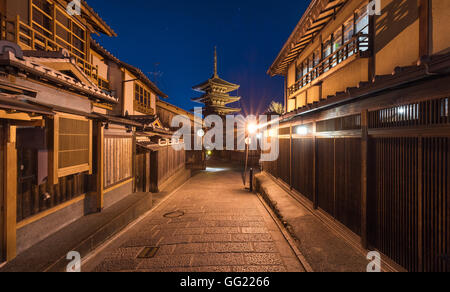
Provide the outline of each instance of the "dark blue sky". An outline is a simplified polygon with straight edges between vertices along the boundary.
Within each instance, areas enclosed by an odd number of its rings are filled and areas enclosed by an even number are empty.
[[[169,1],[117,0],[89,0],[87,1],[118,34],[118,38],[99,37],[100,43],[116,56],[124,61],[140,68],[153,80],[152,72],[161,72],[156,81],[158,86],[170,96],[168,101],[190,111],[196,104],[189,100],[199,95],[190,88],[211,77],[213,70],[213,49],[217,44],[219,57],[219,74],[223,79],[242,85],[238,95],[243,97],[241,106],[247,114],[265,110],[272,99],[282,101],[283,91],[283,79],[279,77],[270,78],[266,73],[306,8],[309,1],[276,0],[264,0],[260,1],[250,0],[173,0]],[[155,62],[160,64],[155,68]]]

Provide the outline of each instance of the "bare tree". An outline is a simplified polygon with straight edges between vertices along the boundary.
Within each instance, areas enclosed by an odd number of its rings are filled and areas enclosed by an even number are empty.
[[[284,106],[283,104],[278,102],[272,101],[268,109],[267,110],[268,113],[272,113],[280,115],[283,115],[284,113]]]

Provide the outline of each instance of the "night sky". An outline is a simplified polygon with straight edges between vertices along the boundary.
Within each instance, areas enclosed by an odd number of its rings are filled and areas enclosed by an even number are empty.
[[[242,85],[238,95],[243,97],[241,104],[236,103],[231,106],[241,106],[246,114],[263,112],[272,100],[283,101],[283,79],[279,77],[272,78],[265,74],[307,7],[309,1],[275,0],[256,1],[252,0],[173,0],[169,1],[117,0],[87,0],[96,11],[119,35],[115,38],[102,36],[96,39],[113,54],[122,60],[138,67],[150,77],[169,97],[168,101],[187,110],[191,109],[198,104],[191,102],[191,98],[200,96],[190,88],[212,77],[213,70],[213,54],[214,46],[218,47],[220,77],[228,81]]]

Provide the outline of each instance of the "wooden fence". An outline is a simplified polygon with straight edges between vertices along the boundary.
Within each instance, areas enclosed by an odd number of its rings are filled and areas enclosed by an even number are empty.
[[[185,167],[186,163],[186,152],[183,150],[177,151],[171,146],[166,146],[156,151],[151,153],[151,160],[150,164],[152,168],[150,172],[151,178],[151,192],[159,192],[159,186],[165,182],[179,170]]]
[[[361,114],[337,118],[325,121],[317,120],[308,126],[312,134],[304,135],[295,135],[297,124],[281,125],[279,130],[280,140],[280,155],[277,161],[263,163],[263,169],[306,198],[316,207],[326,212],[354,233],[367,241],[367,247],[378,250],[405,268],[410,271],[450,271],[450,122],[448,104],[450,98],[440,98],[374,110],[363,110]]]

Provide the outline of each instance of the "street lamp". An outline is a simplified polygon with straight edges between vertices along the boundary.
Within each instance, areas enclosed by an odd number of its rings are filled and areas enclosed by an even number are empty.
[[[257,133],[258,129],[258,127],[256,123],[250,123],[249,125],[248,123],[247,129],[249,134],[253,135]]]
[[[301,126],[296,129],[296,134],[300,135],[304,135],[303,136],[308,134],[308,128],[304,126]]]
[[[199,129],[197,132],[197,136],[202,137],[206,136],[205,135],[205,131],[203,129]]]

